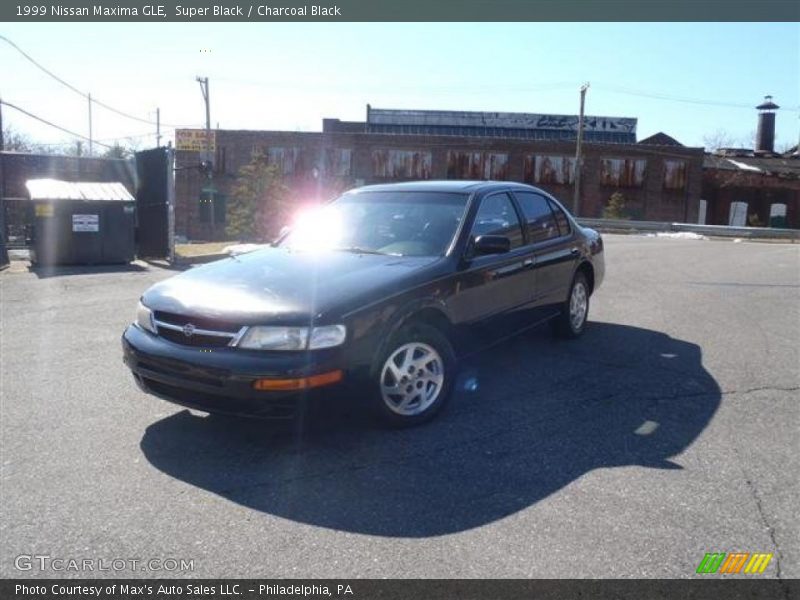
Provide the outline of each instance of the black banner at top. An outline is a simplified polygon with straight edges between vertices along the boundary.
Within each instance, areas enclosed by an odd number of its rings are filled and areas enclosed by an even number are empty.
[[[238,22],[306,21],[329,22],[356,22],[387,21],[421,22],[590,21],[596,22],[621,21],[800,21],[800,3],[795,0],[619,0],[314,0],[317,3],[293,0],[107,0],[5,0],[0,3],[0,20],[26,22]]]

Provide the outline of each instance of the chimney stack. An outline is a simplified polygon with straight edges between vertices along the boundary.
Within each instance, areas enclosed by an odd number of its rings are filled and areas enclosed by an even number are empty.
[[[759,155],[774,154],[775,125],[775,111],[780,107],[772,101],[772,96],[767,95],[764,99],[764,102],[756,107],[759,112],[758,119],[758,124],[755,143],[755,154]]]

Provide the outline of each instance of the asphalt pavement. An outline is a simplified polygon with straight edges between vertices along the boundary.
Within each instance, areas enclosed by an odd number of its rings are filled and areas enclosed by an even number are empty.
[[[800,578],[800,486],[800,244],[689,240],[607,235],[607,278],[592,300],[589,329],[579,341],[556,341],[545,327],[470,358],[462,367],[457,395],[440,419],[417,429],[394,431],[380,430],[339,397],[303,428],[195,414],[139,392],[121,361],[120,334],[133,317],[138,296],[150,285],[175,272],[144,264],[104,269],[10,270],[0,274],[0,577],[168,576],[221,577],[545,577],[691,577],[706,552],[766,552],[774,555],[763,577]],[[96,571],[56,570],[52,559],[91,561]],[[125,561],[125,568],[97,571],[115,559]]]

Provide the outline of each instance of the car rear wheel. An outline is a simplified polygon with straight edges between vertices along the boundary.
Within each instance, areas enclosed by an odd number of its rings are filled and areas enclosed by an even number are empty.
[[[445,404],[452,392],[456,368],[455,354],[449,340],[436,328],[421,323],[403,327],[394,335],[377,361],[372,376],[375,387],[373,405],[378,416],[385,424],[396,426],[411,426],[430,420]]]
[[[575,276],[571,286],[569,295],[562,307],[559,315],[553,322],[555,332],[560,336],[566,338],[577,338],[584,332],[588,318],[590,292],[585,274],[579,271]]]

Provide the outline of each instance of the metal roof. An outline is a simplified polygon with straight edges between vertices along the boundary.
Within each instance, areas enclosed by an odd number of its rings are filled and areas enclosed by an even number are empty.
[[[428,135],[447,135],[534,139],[575,139],[579,120],[577,115],[560,115],[525,113],[402,109],[391,109],[373,108],[368,104],[366,126],[367,133],[384,133]],[[636,143],[637,118],[595,116],[584,116],[584,136],[587,141],[622,143]]]
[[[134,201],[134,198],[121,182],[70,182],[52,179],[32,179],[25,182],[31,200],[35,201],[48,200],[78,200],[101,201]]]
[[[766,176],[773,176],[790,179],[800,179],[800,162],[797,158],[775,157],[729,156],[705,155],[703,168],[707,170],[712,169],[730,171],[742,171],[762,174]]]

